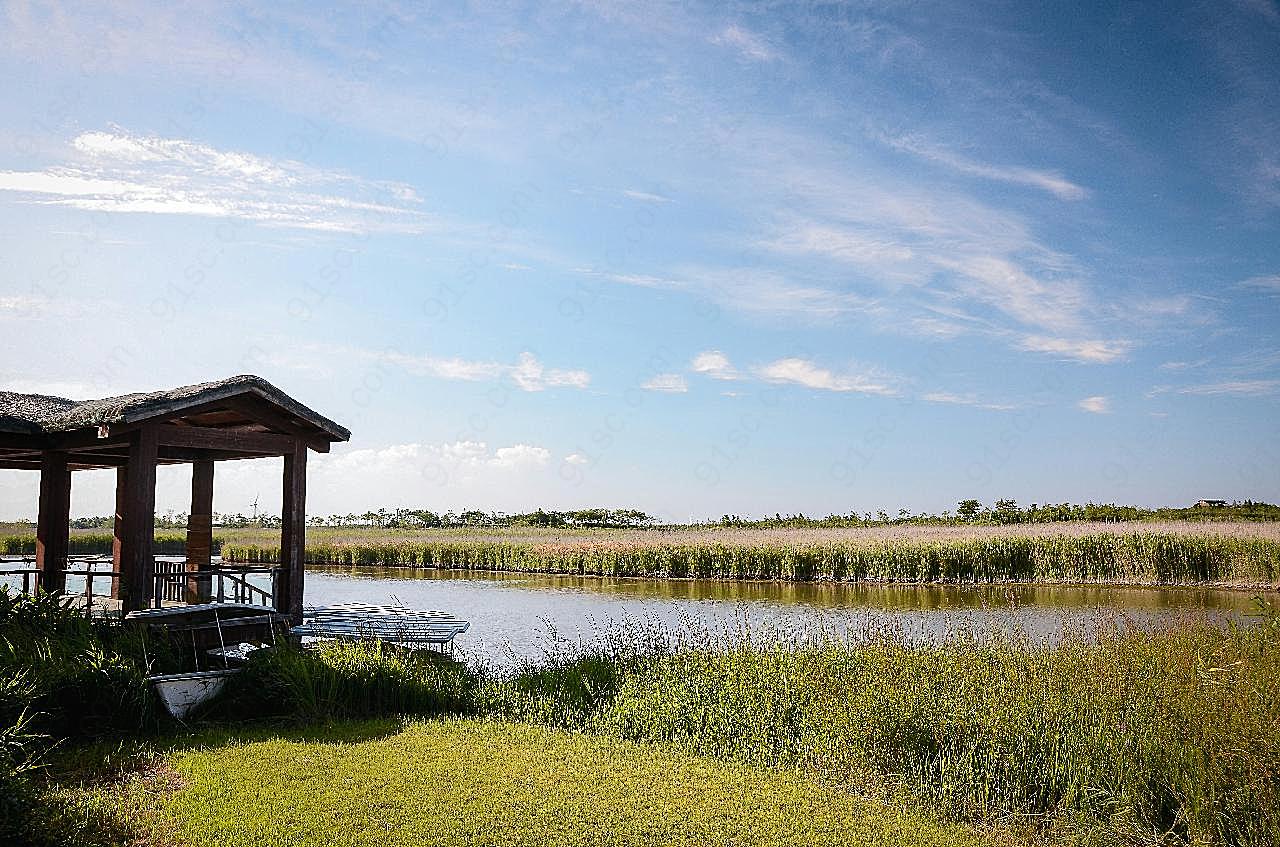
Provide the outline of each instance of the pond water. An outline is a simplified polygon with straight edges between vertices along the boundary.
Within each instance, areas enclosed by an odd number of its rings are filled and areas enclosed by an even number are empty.
[[[956,633],[1012,633],[1035,639],[1057,640],[1063,633],[1114,620],[1148,623],[1173,615],[1205,616],[1215,621],[1246,620],[1256,609],[1253,592],[1206,588],[1055,585],[1010,585],[984,586],[745,582],[633,579],[510,573],[486,573],[404,568],[352,567],[337,569],[308,569],[305,600],[309,605],[341,602],[400,603],[408,607],[446,611],[471,622],[470,631],[456,639],[460,653],[502,662],[540,656],[557,639],[577,642],[618,626],[656,624],[677,632],[737,633],[746,627],[757,637],[771,640],[821,632],[838,635],[876,630],[901,634],[914,642],[935,642]]]
[[[1216,622],[1251,620],[1257,592],[1214,588],[1023,584],[965,586],[951,585],[743,582],[704,580],[662,580],[378,567],[310,568],[306,576],[305,601],[309,606],[354,601],[445,611],[471,622],[471,629],[456,640],[460,654],[502,663],[538,657],[561,642],[579,643],[616,627],[660,627],[675,633],[741,634],[744,630],[761,640],[791,639],[823,633],[838,636],[876,631],[897,634],[915,643],[932,643],[959,633],[1003,633],[1052,642],[1067,633],[1114,621],[1145,624],[1176,616],[1205,617]],[[83,592],[84,577],[68,577],[68,591]],[[107,589],[107,578],[94,581],[97,593]],[[268,589],[267,580],[259,575],[250,581]],[[21,581],[11,576],[0,581],[18,587]],[[109,562],[99,562],[95,569],[109,569]]]

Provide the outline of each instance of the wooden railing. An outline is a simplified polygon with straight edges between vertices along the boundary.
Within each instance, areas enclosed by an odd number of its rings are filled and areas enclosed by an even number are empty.
[[[99,556],[78,556],[68,557],[68,568],[64,571],[65,575],[83,577],[85,581],[84,588],[75,594],[65,593],[67,597],[82,597],[85,610],[93,610],[95,598],[109,598],[111,594],[110,587],[105,592],[99,593],[95,592],[95,580],[104,578],[109,581],[119,576],[118,572],[111,570],[94,569],[93,564],[111,563],[111,557]],[[22,576],[22,594],[34,594],[41,586],[41,571],[35,567],[34,557],[25,556],[18,559],[11,559],[0,562],[0,565],[12,563],[26,565],[27,567],[0,569],[0,577],[11,576]],[[84,565],[77,569],[75,565]]]
[[[269,577],[269,581],[274,587],[275,575],[282,569],[269,566],[247,567],[235,567],[217,566],[211,571],[216,588],[213,593],[216,603],[229,602],[244,603],[271,607],[273,603],[273,590],[262,589],[250,583],[247,578],[251,574],[264,574]]]
[[[185,560],[156,559],[153,575],[151,603],[155,606],[187,602],[194,582],[202,580],[205,584],[195,591],[201,602],[240,603],[270,607],[273,603],[275,581],[282,568],[270,565],[244,565],[232,566],[215,563],[211,568],[201,571],[188,571]],[[84,588],[68,596],[82,597],[85,608],[92,609],[96,601],[112,597],[109,583],[105,591],[95,591],[95,582],[102,579],[111,580],[119,577],[119,573],[110,569],[112,558],[105,556],[69,557],[66,576],[84,577]],[[34,594],[41,586],[41,571],[36,567],[34,557],[23,557],[0,560],[0,577],[21,577],[21,593]],[[250,582],[251,575],[264,575],[269,587],[263,588]],[[108,569],[95,569],[94,564],[107,565]]]
[[[215,565],[203,571],[188,571],[185,561],[156,560],[153,599],[154,605],[186,602],[193,594],[198,602],[237,603],[266,606],[273,606],[273,590],[258,587],[249,581],[250,574],[262,574],[268,576],[268,582],[273,584],[275,575],[281,568],[269,566],[237,566]]]

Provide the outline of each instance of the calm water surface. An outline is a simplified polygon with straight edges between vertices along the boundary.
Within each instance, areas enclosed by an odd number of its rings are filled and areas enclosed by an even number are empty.
[[[1208,588],[1053,585],[1009,585],[983,586],[749,582],[637,579],[375,567],[308,568],[305,597],[308,606],[341,602],[400,603],[408,607],[446,611],[471,622],[471,630],[456,640],[461,654],[504,663],[520,658],[537,658],[560,642],[587,641],[612,627],[654,623],[674,632],[738,633],[745,627],[761,640],[791,639],[823,632],[838,635],[876,630],[895,632],[917,643],[936,642],[954,633],[1010,633],[1048,640],[1110,620],[1148,623],[1176,616],[1203,616],[1215,621],[1249,621],[1257,592]],[[68,577],[68,590],[82,591],[83,577]],[[108,587],[102,578],[94,586],[100,593]],[[0,579],[17,587],[16,579]]]
[[[1244,620],[1254,611],[1253,592],[1187,587],[1060,586],[1048,585],[967,586],[742,582],[637,579],[368,567],[308,569],[305,602],[318,605],[338,602],[401,603],[407,607],[446,611],[471,622],[471,630],[456,640],[461,652],[500,661],[539,656],[558,639],[577,643],[618,624],[657,623],[676,631],[737,632],[744,624],[761,639],[824,631],[837,634],[875,629],[898,631],[915,641],[930,642],[962,631],[1019,633],[1037,639],[1057,639],[1064,632],[1119,618],[1144,623],[1175,615],[1207,616],[1215,621]]]

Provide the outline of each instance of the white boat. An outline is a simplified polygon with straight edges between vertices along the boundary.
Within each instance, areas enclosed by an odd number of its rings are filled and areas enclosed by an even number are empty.
[[[153,687],[166,708],[173,717],[181,721],[196,708],[218,695],[225,686],[229,676],[239,672],[238,668],[149,676],[147,680]]]

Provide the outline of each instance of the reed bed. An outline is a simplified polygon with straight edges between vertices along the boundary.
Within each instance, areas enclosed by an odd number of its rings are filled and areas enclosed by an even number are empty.
[[[657,659],[627,664],[589,722],[595,731],[634,740],[675,743],[698,753],[800,770],[884,800],[937,810],[944,818],[1030,827],[1055,839],[1080,843],[1273,845],[1280,841],[1280,629],[1274,620],[1261,626],[1223,629],[1194,621],[1150,631],[1127,627],[1047,647],[1000,639],[920,648],[891,638],[858,644],[834,642],[805,649],[773,649],[749,643],[733,648],[680,650]]]
[[[1274,585],[1280,574],[1280,533],[1270,527],[1192,532],[1177,524],[1137,531],[1101,531],[1096,524],[1091,531],[1016,533],[992,527],[964,534],[951,528],[910,528],[896,533],[830,530],[752,530],[696,533],[602,532],[593,537],[557,534],[540,538],[527,532],[516,538],[434,536],[377,541],[313,539],[307,546],[306,560],[310,565],[408,567],[626,577],[807,581],[868,581],[971,583],[1038,581],[1181,584],[1212,583]],[[257,563],[278,561],[279,545],[224,542],[221,556],[230,561]]]
[[[69,539],[68,553],[75,555],[98,555],[111,553],[114,539],[112,534],[97,532],[71,532]],[[0,555],[34,555],[36,546],[36,535],[29,533],[0,536]],[[186,538],[184,533],[156,533],[153,551],[159,555],[181,555],[185,553]]]

